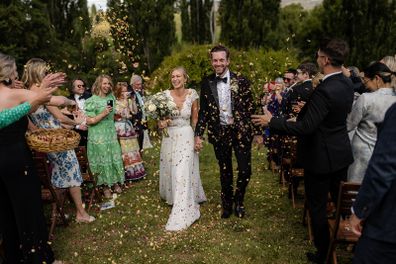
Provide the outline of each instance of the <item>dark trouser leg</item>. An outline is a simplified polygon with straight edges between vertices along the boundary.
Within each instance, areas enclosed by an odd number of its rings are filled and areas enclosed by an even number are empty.
[[[348,167],[346,167],[334,173],[332,173],[330,185],[330,192],[332,200],[333,201],[336,206],[337,204],[338,196],[339,192],[339,188],[341,181],[347,181],[347,177]]]
[[[308,171],[305,171],[304,180],[305,188],[305,192],[308,204],[310,210],[314,240],[314,244],[318,252],[320,258],[324,261],[326,256],[329,243],[329,233],[326,208],[327,208],[328,194],[330,187],[330,179],[328,175],[323,175],[312,173]]]
[[[143,148],[144,131],[144,129],[143,128],[139,128],[138,133],[138,138],[139,150],[141,151]]]
[[[221,192],[221,196],[223,209],[230,211],[232,209],[233,199],[233,182],[232,159],[232,149],[230,141],[222,141],[214,144],[214,149],[216,157],[217,158],[220,170]]]
[[[251,143],[242,144],[239,142],[235,142],[234,149],[236,158],[238,165],[238,177],[237,182],[234,199],[236,204],[243,205],[244,197],[246,190],[246,188],[250,180],[251,174]]]
[[[1,179],[1,198],[5,198],[1,203],[1,215],[4,232],[4,240],[6,251],[6,263],[19,263],[21,260],[26,263],[52,263],[54,259],[52,251],[48,243],[48,234],[42,206],[40,185],[38,177],[33,173],[32,168],[16,167],[15,164],[10,164],[10,170],[6,169],[2,171]],[[4,210],[7,211],[7,216],[2,215]],[[13,261],[18,258],[18,262]]]

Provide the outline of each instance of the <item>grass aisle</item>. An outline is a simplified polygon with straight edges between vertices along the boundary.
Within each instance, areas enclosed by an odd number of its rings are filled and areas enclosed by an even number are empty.
[[[116,207],[97,214],[97,221],[91,224],[80,224],[72,223],[66,228],[57,228],[55,232],[56,237],[53,245],[57,258],[73,263],[239,263],[306,263],[305,252],[314,249],[308,241],[306,228],[301,225],[302,209],[293,209],[287,196],[287,192],[279,185],[277,176],[273,176],[269,170],[264,170],[265,164],[264,150],[253,149],[253,173],[245,199],[246,215],[244,219],[239,219],[234,216],[225,220],[220,219],[220,191],[219,172],[211,144],[206,144],[200,155],[201,176],[208,201],[201,206],[201,219],[185,231],[175,233],[163,231],[171,208],[160,200],[158,190],[159,147],[157,143],[155,148],[149,150],[144,156],[148,177],[124,192],[116,201]]]

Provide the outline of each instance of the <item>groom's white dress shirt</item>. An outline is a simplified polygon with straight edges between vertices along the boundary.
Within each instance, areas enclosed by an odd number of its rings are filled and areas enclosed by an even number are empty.
[[[228,125],[233,124],[233,118],[231,106],[231,99],[230,78],[230,72],[228,69],[223,77],[223,78],[227,77],[227,83],[220,81],[217,82],[217,88],[219,100],[220,114],[220,121],[221,125]]]

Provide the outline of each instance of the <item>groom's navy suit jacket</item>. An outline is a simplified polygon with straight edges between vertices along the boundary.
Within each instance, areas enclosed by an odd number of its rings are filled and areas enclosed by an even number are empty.
[[[217,84],[215,73],[203,79],[201,84],[200,105],[198,120],[195,131],[195,136],[202,136],[207,126],[208,131],[208,139],[210,143],[215,144],[222,139],[220,133],[221,129],[220,121],[219,98],[217,90]],[[253,101],[249,82],[246,78],[238,76],[234,73],[230,71],[230,82],[234,83],[238,83],[237,89],[231,88],[231,96],[232,112],[234,120],[234,131],[237,131],[237,139],[240,144],[250,144],[252,137],[252,131],[251,115],[254,111],[253,106]]]

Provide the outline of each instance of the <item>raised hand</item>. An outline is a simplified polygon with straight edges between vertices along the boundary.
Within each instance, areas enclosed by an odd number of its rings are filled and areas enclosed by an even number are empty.
[[[253,124],[257,125],[268,126],[269,123],[272,117],[272,114],[268,111],[267,107],[264,107],[264,115],[253,115],[251,116]]]
[[[54,73],[48,74],[46,75],[41,82],[40,87],[41,88],[45,89],[58,86],[64,84],[66,81],[66,74],[61,72],[56,72],[58,73]]]
[[[40,89],[33,91],[32,90],[32,94],[28,100],[32,107],[33,108],[39,105],[44,104],[50,101],[52,96],[52,93],[56,91],[57,89],[57,87],[51,87],[53,88],[44,89]]]

